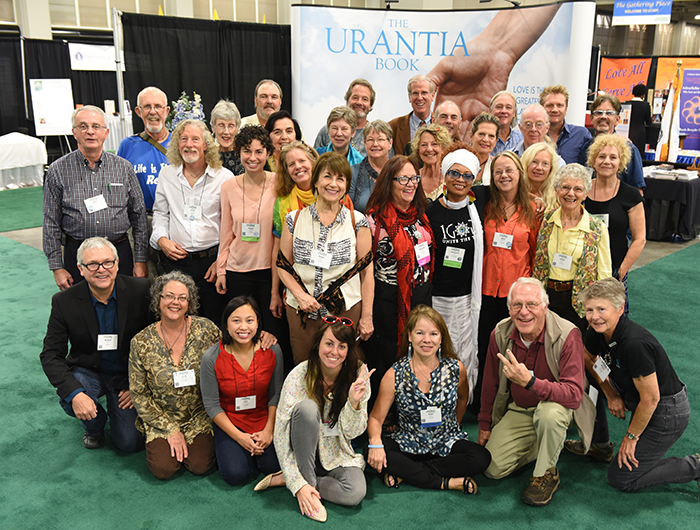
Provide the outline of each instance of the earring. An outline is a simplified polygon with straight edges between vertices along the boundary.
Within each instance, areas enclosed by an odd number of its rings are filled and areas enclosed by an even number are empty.
[[[408,350],[407,357],[410,359],[412,355],[412,344],[409,340],[408,346]]]
[[[437,355],[438,353],[438,359],[441,359],[441,344],[438,349]]]

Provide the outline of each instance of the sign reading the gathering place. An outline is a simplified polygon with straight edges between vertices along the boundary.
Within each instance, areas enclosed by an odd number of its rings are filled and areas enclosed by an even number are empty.
[[[650,25],[669,24],[671,20],[672,0],[615,0],[613,14],[612,25]]]
[[[308,137],[313,138],[326,121],[331,108],[345,104],[344,95],[351,81],[357,78],[365,78],[372,84],[376,94],[376,101],[368,119],[388,121],[411,111],[407,88],[408,79],[417,74],[427,75],[438,84],[436,103],[444,99],[455,101],[460,106],[464,120],[470,120],[488,107],[491,98],[496,92],[508,89],[516,95],[519,114],[529,104],[538,103],[541,90],[548,85],[561,84],[567,87],[570,95],[567,122],[584,125],[595,3],[584,1],[502,10],[449,11],[411,11],[345,8],[302,5],[292,6],[292,53],[293,109]]]

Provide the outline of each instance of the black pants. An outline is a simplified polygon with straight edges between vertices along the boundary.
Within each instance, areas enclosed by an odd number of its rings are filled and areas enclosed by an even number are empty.
[[[569,321],[575,325],[580,329],[583,338],[588,327],[588,323],[586,319],[579,316],[574,309],[572,305],[572,290],[562,291],[557,291],[547,287],[547,294],[549,298],[549,310],[553,311],[559,316]]]
[[[83,280],[78,267],[77,260],[77,253],[80,243],[67,238],[64,249],[64,267],[72,276],[75,284]],[[118,252],[119,262],[119,274],[127,276],[133,276],[133,266],[134,266],[132,249],[129,240],[127,239],[114,245]]]
[[[402,479],[407,483],[417,487],[428,489],[440,489],[443,477],[464,477],[482,474],[488,467],[491,461],[491,456],[486,448],[467,440],[459,440],[454,443],[449,454],[443,457],[428,453],[419,455],[402,452],[397,442],[388,436],[384,436],[382,440],[387,459],[386,473]]]

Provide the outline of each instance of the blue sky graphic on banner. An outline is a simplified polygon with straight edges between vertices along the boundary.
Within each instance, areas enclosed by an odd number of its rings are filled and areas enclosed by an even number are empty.
[[[684,141],[683,148],[687,150],[700,150],[700,70],[694,69],[686,69],[683,75],[682,89],[679,102],[680,108],[680,132],[688,135]]]
[[[672,0],[615,0],[614,7],[612,25],[640,25],[647,24],[651,25],[664,24],[669,24],[671,19]]]
[[[378,96],[368,120],[382,119],[388,121],[411,111],[406,86],[409,78],[417,74],[425,74],[442,82],[436,102],[444,97],[459,103],[464,116],[470,118],[485,110],[493,94],[506,88],[517,94],[519,113],[527,104],[538,102],[541,89],[550,84],[564,84],[571,93],[567,121],[583,126],[590,59],[595,3],[591,1],[502,10],[452,11],[414,11],[355,9],[301,5],[292,6],[293,111],[310,141],[314,138],[333,107],[345,104],[343,97],[351,80],[362,76],[371,82]]]

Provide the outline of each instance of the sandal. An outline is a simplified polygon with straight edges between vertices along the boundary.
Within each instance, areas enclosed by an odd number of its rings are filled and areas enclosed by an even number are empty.
[[[387,473],[386,472],[383,476],[383,481],[386,486],[390,488],[393,488],[398,489],[403,479],[396,477]]]
[[[463,493],[467,495],[473,495],[477,493],[478,489],[476,482],[470,477],[465,477],[463,480]]]

